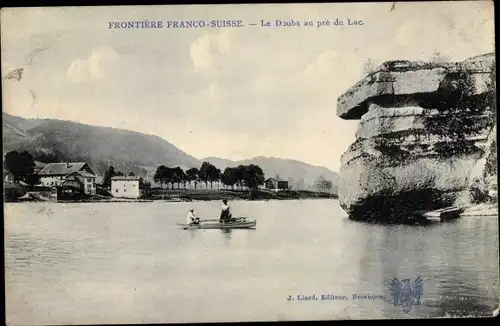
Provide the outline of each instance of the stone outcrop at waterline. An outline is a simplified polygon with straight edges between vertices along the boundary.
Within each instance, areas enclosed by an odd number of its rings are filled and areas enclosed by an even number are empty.
[[[485,156],[485,143],[495,124],[495,54],[486,54],[457,63],[435,63],[400,61],[387,62],[339,97],[337,104],[337,115],[344,119],[360,119],[355,141],[342,156],[339,185],[339,202],[352,219],[369,221],[402,222],[417,211],[437,209],[454,204],[466,194],[470,175],[479,160]]]

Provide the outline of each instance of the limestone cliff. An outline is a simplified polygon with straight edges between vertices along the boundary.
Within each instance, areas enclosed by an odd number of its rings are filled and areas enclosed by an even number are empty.
[[[485,145],[489,135],[496,123],[495,86],[495,56],[491,53],[456,63],[436,63],[401,61],[386,62],[338,98],[337,115],[344,119],[360,119],[355,141],[342,156],[339,185],[339,198],[341,206],[349,215],[351,219],[392,222],[402,222],[416,211],[441,208],[455,203],[467,193],[471,174],[480,159],[485,158],[487,150]],[[496,165],[496,146],[494,152]]]

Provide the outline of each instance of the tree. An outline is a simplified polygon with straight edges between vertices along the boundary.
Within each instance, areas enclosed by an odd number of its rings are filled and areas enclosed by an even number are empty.
[[[220,173],[220,179],[224,185],[229,186],[233,189],[236,184],[241,188],[244,185],[248,187],[251,192],[259,187],[258,186],[263,184],[265,180],[265,175],[263,171],[259,166],[252,164],[248,165],[240,165],[236,167],[227,167],[221,175]]]
[[[109,166],[107,171],[105,171],[103,179],[103,187],[105,188],[109,188],[111,184],[111,178],[115,176],[116,174],[115,170],[113,166]]]
[[[157,168],[157,169],[153,178],[154,181],[160,183],[160,186],[163,190],[163,184],[166,183],[168,184],[171,180],[171,169],[165,166],[166,165],[162,165]]]
[[[151,184],[147,181],[140,177],[139,180],[139,189],[143,190],[144,195],[147,196],[150,192],[151,188]]]
[[[222,183],[225,185],[230,186],[234,191],[234,185],[239,181],[238,178],[237,169],[232,167],[227,167],[222,174],[221,179]]]
[[[180,183],[183,183],[187,181],[187,177],[185,173],[181,167],[178,166],[172,169],[171,170],[172,174],[171,172],[172,181],[173,183],[177,183],[177,189],[179,189],[180,185]]]
[[[322,175],[318,177],[315,182],[315,188],[320,192],[328,192],[332,189],[333,185],[331,181],[330,180],[326,180]]]
[[[251,193],[253,191],[258,188],[258,186],[264,184],[265,176],[263,170],[259,166],[252,164],[248,165],[240,165],[232,170],[228,170],[225,178],[227,182],[231,183],[234,182],[238,183],[240,186],[245,185]]]
[[[219,180],[220,170],[218,169],[212,164],[208,162],[203,162],[200,168],[199,173],[200,180],[202,180],[205,184],[208,189],[208,184],[210,181],[211,188],[212,190],[212,183]]]
[[[315,181],[314,185],[315,189],[316,189],[320,192],[322,192],[324,189],[323,190],[325,178],[321,175]]]
[[[186,175],[188,182],[194,182],[194,186],[196,190],[197,187],[197,184],[199,177],[198,178],[199,172],[200,171],[196,168],[191,168],[186,171]]]
[[[53,153],[48,153],[42,152],[37,155],[35,155],[35,160],[40,162],[47,163],[55,163],[60,162],[60,159],[57,154]]]
[[[469,194],[471,202],[476,204],[481,203],[487,202],[489,199],[487,187],[485,185],[484,180],[481,180],[481,179],[477,177],[473,179],[473,183],[470,185],[469,190]]]
[[[32,186],[40,183],[40,177],[36,174],[30,174],[26,176],[24,180],[26,183]]]
[[[246,184],[250,189],[252,191],[258,188],[258,186],[263,184],[265,180],[265,175],[263,171],[259,166],[252,164],[251,164],[245,167],[244,177],[244,180]]]
[[[219,172],[218,179],[218,186],[220,190],[221,184],[223,187],[222,179],[223,181],[223,173],[219,168],[218,171]]]
[[[328,180],[325,180],[324,187],[327,192],[330,192],[333,186],[333,185],[332,181]]]
[[[213,189],[213,182],[218,182],[220,179],[221,170],[217,168],[213,165],[210,165],[208,171],[208,176],[210,183],[211,189]]]
[[[129,172],[128,176],[136,176],[134,172]]]
[[[116,173],[116,176],[124,176],[124,173],[123,173],[119,171],[119,172]]]
[[[305,190],[306,188],[305,182],[303,178],[301,178],[296,184],[297,191],[298,190]]]
[[[242,189],[245,184],[246,167],[244,165],[240,165],[235,168],[235,177],[237,181],[237,184],[240,190]]]
[[[203,182],[205,183],[205,187],[208,188],[209,174],[209,166],[212,165],[208,162],[204,161],[201,166],[199,170],[199,179]]]
[[[4,167],[12,174],[15,182],[23,181],[27,183],[31,183],[37,179],[33,177],[35,165],[34,160],[32,156],[29,152],[25,151],[19,152],[15,151],[11,151],[5,155]]]

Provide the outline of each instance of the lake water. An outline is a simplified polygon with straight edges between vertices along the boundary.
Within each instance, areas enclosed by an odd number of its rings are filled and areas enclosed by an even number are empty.
[[[169,322],[353,319],[405,318],[476,315],[490,315],[499,307],[498,222],[496,218],[464,218],[451,223],[428,226],[381,226],[349,221],[336,200],[305,200],[301,201],[231,201],[234,216],[248,216],[257,220],[256,230],[178,230],[175,223],[184,223],[186,213],[190,206],[203,218],[219,217],[219,202],[169,203],[93,203],[71,204],[43,203],[5,203],[5,230],[6,296],[7,320],[9,324],[67,324]],[[420,306],[415,306],[407,313],[392,304],[388,283],[393,278],[414,280],[419,275],[425,282]],[[345,295],[349,300],[287,301],[288,295]],[[385,299],[367,300],[351,300],[353,295],[385,295]]]

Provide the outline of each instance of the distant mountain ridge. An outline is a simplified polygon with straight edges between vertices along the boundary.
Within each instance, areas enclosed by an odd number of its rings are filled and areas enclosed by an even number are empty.
[[[74,122],[51,119],[26,119],[3,113],[2,117],[3,121],[4,153],[13,150],[27,150],[35,156],[54,154],[64,160],[89,162],[101,174],[111,163],[117,170],[132,171],[143,175],[142,166],[155,166],[161,164],[173,166],[180,166],[185,169],[198,166],[202,163],[197,159],[187,154],[162,138],[131,131],[106,127],[92,126]]]
[[[258,165],[264,170],[266,177],[272,177],[279,176],[288,181],[296,189],[306,189],[313,190],[315,180],[320,176],[333,182],[333,192],[336,192],[339,174],[323,167],[315,166],[299,161],[272,157],[259,157],[235,162],[227,159],[211,157],[200,160],[184,152],[167,141],[157,136],[144,134],[137,132],[107,127],[93,126],[75,122],[52,119],[27,119],[3,113],[3,148],[4,154],[13,150],[27,150],[40,161],[44,158],[56,155],[60,160],[89,162],[96,172],[101,174],[107,169],[109,165],[113,165],[117,171],[132,172],[140,176],[152,178],[157,166],[164,165],[172,167],[179,166],[186,170],[192,167],[200,167],[203,161],[209,161],[222,171],[229,166],[254,164]]]
[[[265,173],[266,178],[278,176],[284,180],[288,180],[290,185],[295,189],[306,190],[315,190],[315,181],[321,176],[333,183],[332,192],[337,193],[339,176],[337,172],[332,171],[325,167],[312,165],[296,160],[273,157],[267,157],[260,156],[238,161],[234,161],[222,158],[214,157],[208,157],[201,160],[208,161],[223,171],[227,167],[242,165],[254,164],[260,166]]]

